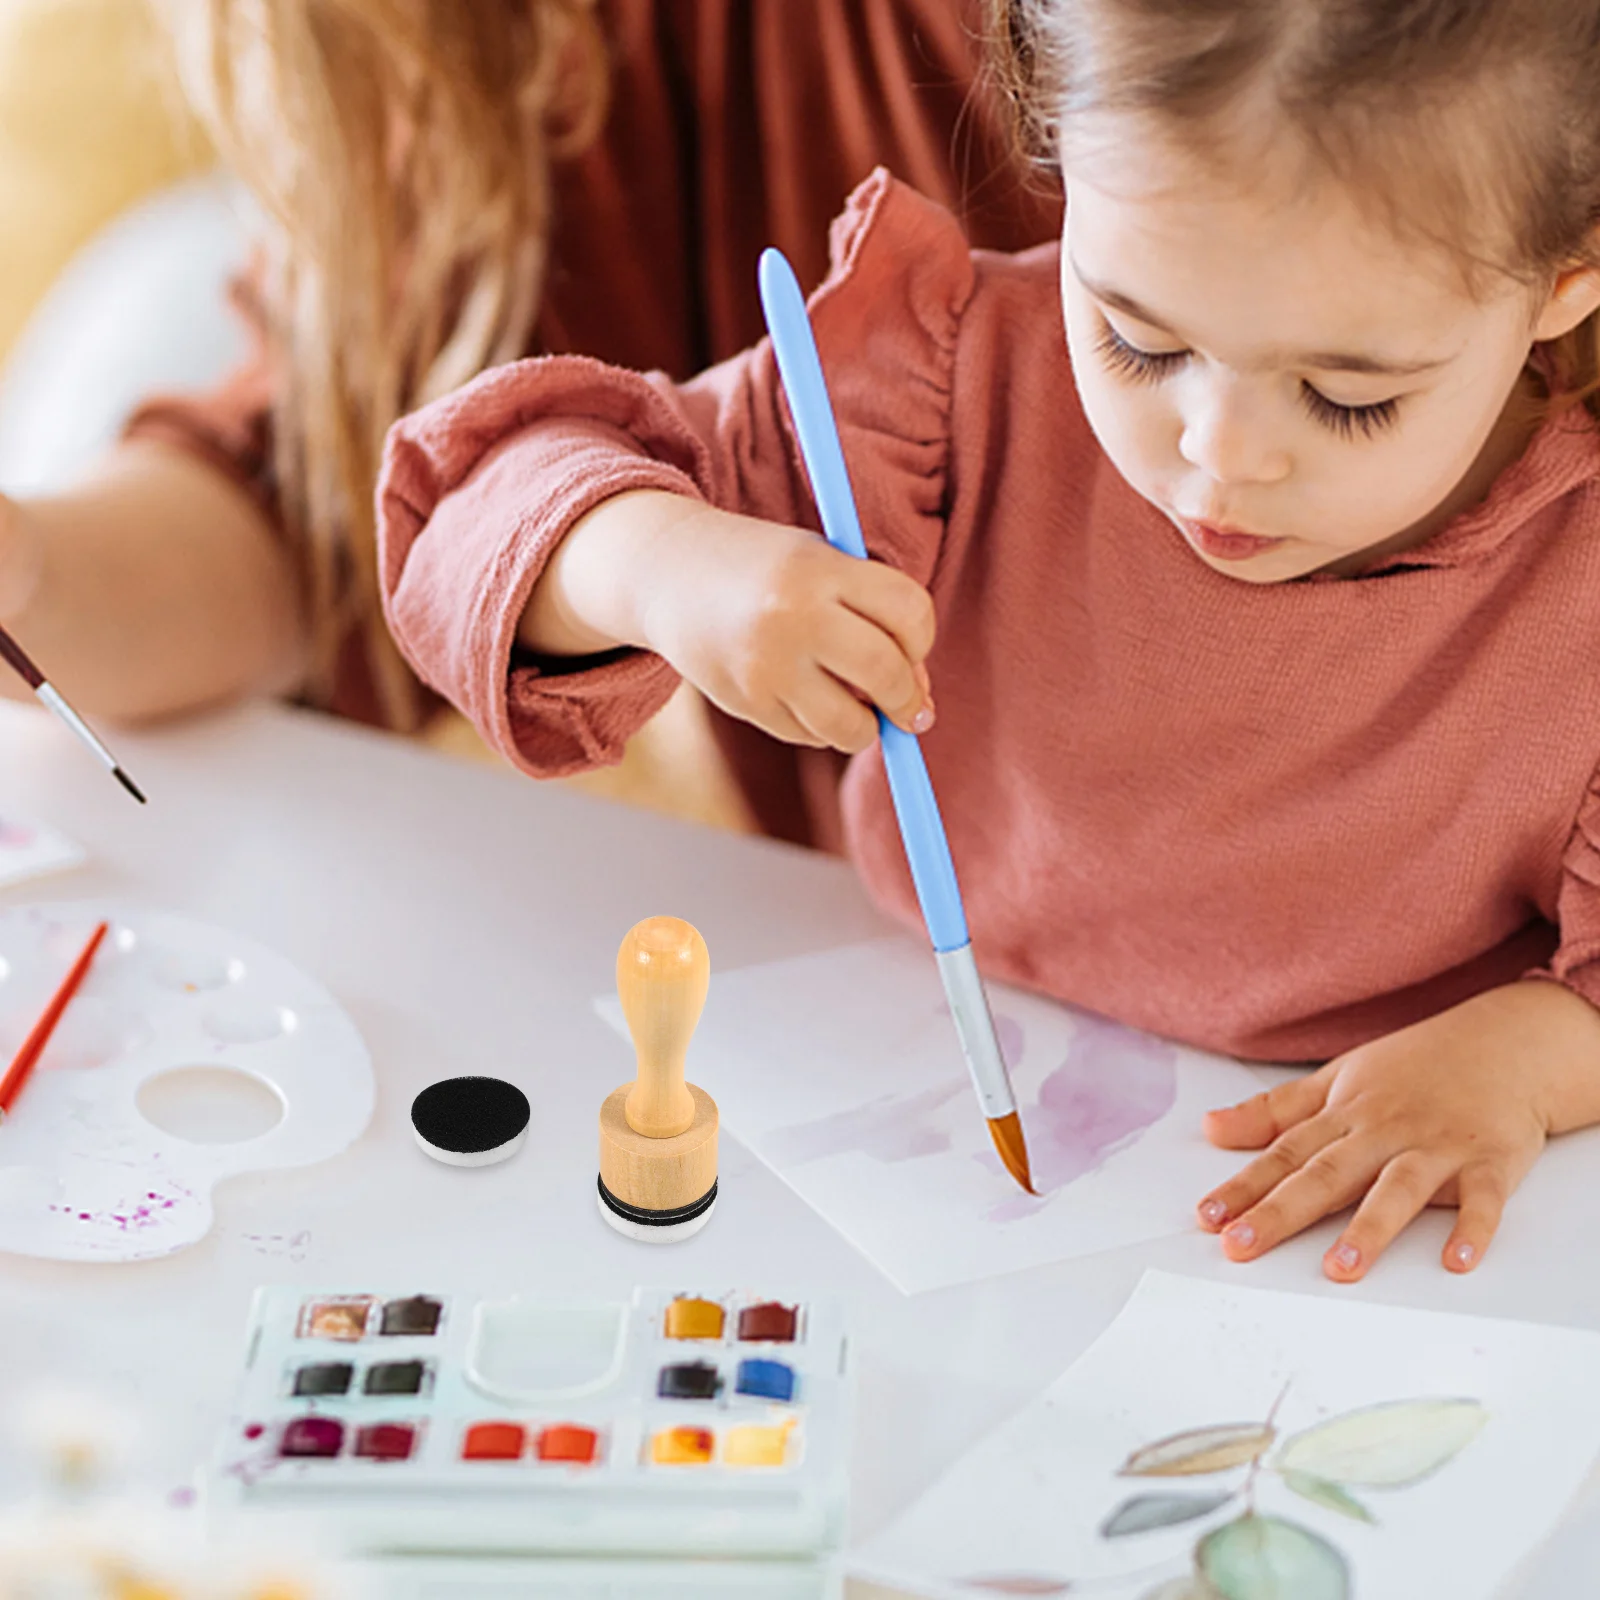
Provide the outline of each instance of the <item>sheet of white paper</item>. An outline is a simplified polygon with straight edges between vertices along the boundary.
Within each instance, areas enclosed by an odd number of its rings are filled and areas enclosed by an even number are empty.
[[[689,1076],[716,1098],[726,1126],[907,1294],[984,1278],[1188,1230],[1201,1197],[1240,1166],[1239,1156],[1209,1147],[1200,1133],[1202,1112],[1260,1091],[1261,1078],[1235,1062],[1195,1052],[1014,989],[990,985],[991,1005],[1018,1099],[1039,1200],[1023,1195],[1001,1166],[975,1098],[930,951],[907,939],[890,938],[716,975],[688,1060]],[[615,998],[596,1005],[618,1030],[625,1031]]]
[[[0,887],[79,865],[87,858],[83,849],[67,837],[52,829],[19,818],[0,815]]]
[[[1548,1532],[1600,1450],[1600,1335],[1576,1330],[1257,1290],[1148,1271],[1114,1323],[1044,1395],[996,1430],[896,1521],[851,1557],[853,1571],[923,1594],[977,1600],[986,1594],[1092,1593],[1110,1600],[1186,1600],[1200,1541],[1231,1567],[1227,1593],[1294,1596],[1294,1600],[1417,1600],[1420,1596],[1486,1597]],[[1161,1476],[1117,1474],[1139,1450],[1188,1430],[1268,1422],[1273,1434],[1249,1461],[1217,1471]],[[1102,1526],[1137,1496],[1220,1498],[1226,1502],[1190,1521],[1107,1537]],[[1277,1556],[1278,1586],[1250,1587],[1250,1563]],[[1156,1515],[1147,1499],[1123,1523]],[[1172,1450],[1196,1465],[1197,1442]],[[1257,1520],[1220,1535],[1252,1509]],[[1353,1411],[1367,1412],[1354,1422],[1326,1426]]]

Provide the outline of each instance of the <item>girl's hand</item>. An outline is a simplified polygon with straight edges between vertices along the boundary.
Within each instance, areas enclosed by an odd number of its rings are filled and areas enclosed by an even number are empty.
[[[841,554],[812,533],[705,508],[671,536],[672,551],[641,609],[642,630],[653,647],[721,708],[788,742],[859,752],[875,742],[878,725],[870,707],[881,707],[899,726],[920,734],[933,725],[933,710],[923,663],[934,641],[933,603],[924,589],[894,567]]]
[[[908,731],[925,732],[934,720],[924,660],[933,644],[935,624],[932,600],[917,582],[884,563],[845,556],[813,533],[717,510],[684,496],[637,490],[603,502],[574,525],[533,593],[519,633],[525,645],[548,652],[580,653],[629,643],[656,651],[720,708],[788,742],[858,752],[878,736],[874,705]]]
[[[1206,1118],[1205,1131],[1213,1143],[1229,1149],[1267,1149],[1265,1153],[1200,1203],[1201,1226],[1222,1234],[1224,1249],[1233,1261],[1251,1260],[1329,1214],[1359,1202],[1354,1215],[1323,1259],[1324,1273],[1337,1281],[1358,1281],[1398,1234],[1429,1204],[1458,1206],[1457,1222],[1442,1255],[1445,1267],[1463,1273],[1477,1265],[1498,1228],[1503,1208],[1552,1135],[1600,1120],[1600,1015],[1579,996],[1551,981],[1529,980],[1485,993],[1432,1018],[1348,1052],[1309,1074]]]

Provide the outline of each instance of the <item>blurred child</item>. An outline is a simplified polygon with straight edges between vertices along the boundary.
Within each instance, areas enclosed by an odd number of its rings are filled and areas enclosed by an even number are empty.
[[[877,160],[888,160],[967,212],[980,238],[1010,248],[1048,236],[1050,217],[1020,182],[997,121],[973,105],[975,0],[385,0],[161,0],[193,101],[224,159],[258,199],[266,228],[260,262],[236,296],[257,337],[257,355],[212,395],[153,398],[88,483],[24,503],[0,498],[0,618],[85,713],[130,718],[169,715],[247,694],[278,693],[403,730],[437,710],[392,650],[379,608],[372,538],[372,490],[384,433],[397,416],[499,362],[534,351],[576,351],[687,374],[744,346],[761,328],[752,275],[760,246],[781,237],[815,283],[825,269],[824,225]],[[27,693],[0,672],[0,696]]]

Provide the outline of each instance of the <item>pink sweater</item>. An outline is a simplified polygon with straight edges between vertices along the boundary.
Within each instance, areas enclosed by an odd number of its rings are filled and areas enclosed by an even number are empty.
[[[991,973],[1168,1036],[1262,1060],[1321,1060],[1538,969],[1600,1005],[1600,459],[1595,429],[1581,412],[1548,423],[1484,501],[1427,542],[1358,578],[1253,586],[1213,573],[1109,465],[1081,414],[1062,333],[1054,246],[1011,257],[970,251],[949,214],[880,173],[863,185],[834,229],[834,268],[812,307],[871,552],[930,587],[940,628],[930,665],[940,720],[923,745],[948,827],[980,963]],[[390,624],[412,664],[526,772],[552,776],[611,761],[675,687],[664,661],[632,652],[556,672],[515,650],[517,618],[550,553],[576,518],[603,498],[636,486],[672,489],[763,518],[817,527],[769,349],[764,344],[681,386],[571,357],[522,362],[490,373],[395,428],[379,489],[382,581]],[[846,847],[875,899],[910,926],[919,919],[877,749],[851,760],[839,796]]]

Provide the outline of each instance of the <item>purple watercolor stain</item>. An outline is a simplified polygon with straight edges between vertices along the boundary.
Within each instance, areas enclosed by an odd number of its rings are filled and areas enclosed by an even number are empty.
[[[180,1189],[177,1193],[165,1194],[151,1190],[135,1203],[98,1211],[83,1210],[68,1204],[53,1204],[50,1210],[79,1221],[113,1229],[124,1234],[138,1232],[161,1225],[169,1214],[195,1199],[192,1192]]]
[[[1091,1015],[1081,1015],[1065,1060],[1042,1081],[1035,1104],[1022,1108],[1032,1174],[1041,1199],[1014,1194],[988,1213],[990,1221],[1007,1222],[1035,1214],[1051,1194],[1100,1167],[1109,1156],[1168,1114],[1177,1096],[1176,1050],[1170,1043]],[[1003,1170],[996,1155],[985,1150],[977,1159],[998,1175]]]
[[[988,1220],[1002,1224],[1034,1215],[1052,1194],[1100,1167],[1106,1159],[1169,1113],[1177,1098],[1177,1051],[1169,1043],[1090,1014],[1079,1013],[1065,1059],[1041,1083],[1034,1103],[1021,1107],[1038,1198],[1012,1193],[987,1213]],[[938,1113],[951,1102],[972,1094],[965,1077],[946,1081],[912,1096],[884,1096],[865,1105],[775,1131],[762,1141],[762,1155],[781,1170],[844,1154],[858,1154],[889,1165],[952,1152],[954,1119],[941,1126]],[[1014,1017],[995,1014],[996,1034],[1009,1069],[1016,1070],[1027,1057],[1026,1030]],[[996,1154],[987,1148],[973,1158],[998,1177],[1005,1175]]]
[[[885,1096],[864,1106],[777,1130],[762,1141],[762,1154],[777,1167],[788,1168],[842,1154],[859,1154],[889,1165],[946,1153],[952,1148],[952,1136],[934,1121],[935,1114],[951,1101],[971,1092],[966,1079],[950,1080],[913,1096]],[[1021,1061],[1025,1045],[1023,1028],[1015,1019],[1002,1014],[995,1017],[997,1037],[1008,1066],[1014,1069]],[[948,1007],[940,1007],[942,1015],[949,1016]]]
[[[778,1130],[762,1141],[762,1155],[782,1169],[847,1153],[858,1153],[889,1164],[940,1154],[951,1149],[950,1134],[929,1120],[944,1105],[966,1090],[966,1084],[957,1079],[910,1097],[884,1096],[863,1106]]]

